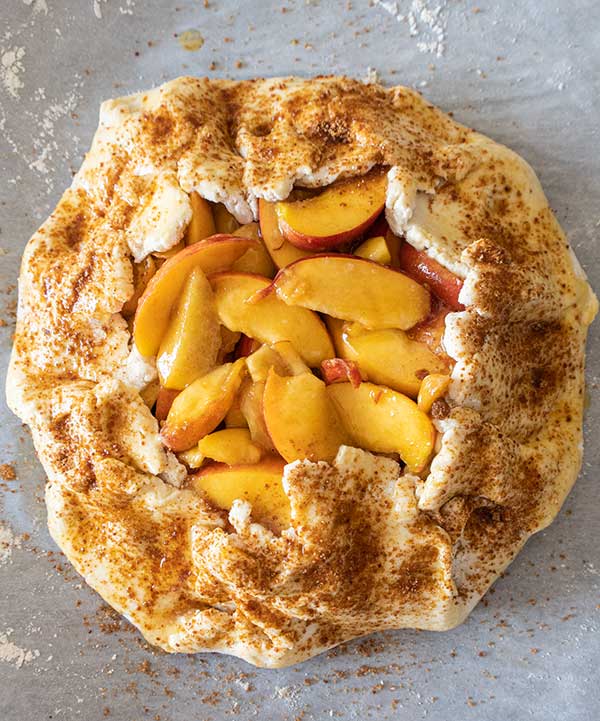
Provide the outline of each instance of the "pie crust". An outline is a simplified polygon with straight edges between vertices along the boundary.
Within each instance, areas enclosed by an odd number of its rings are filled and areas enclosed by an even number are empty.
[[[459,124],[408,88],[368,85],[346,78],[276,79],[235,82],[182,77],[148,92],[104,102],[91,150],[59,205],[26,246],[20,275],[18,320],[7,384],[8,404],[32,430],[35,447],[48,477],[46,496],[50,532],[76,569],[101,596],[139,628],[148,641],[170,652],[216,651],[235,655],[259,666],[280,667],[305,659],[353,637],[390,628],[448,629],[460,623],[529,538],[552,521],[575,480],[581,463],[585,337],[598,305],[530,167],[514,152]],[[315,187],[365,173],[375,165],[389,166],[386,217],[393,231],[464,279],[461,301],[468,309],[448,316],[443,344],[455,362],[449,394],[450,416],[438,422],[438,448],[426,479],[401,474],[396,461],[344,446],[332,465],[300,461],[287,465],[283,483],[291,502],[293,529],[277,535],[250,520],[248,503],[236,502],[229,515],[230,525],[198,495],[182,487],[187,471],[161,444],[157,422],[139,394],[155,376],[154,362],[136,353],[121,309],[132,293],[132,261],[176,245],[191,217],[189,192],[223,203],[243,224],[257,218],[257,199],[284,200],[295,185]]]

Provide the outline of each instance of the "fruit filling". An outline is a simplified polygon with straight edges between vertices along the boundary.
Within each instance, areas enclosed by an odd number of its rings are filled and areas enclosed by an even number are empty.
[[[155,394],[144,394],[160,425],[162,442],[189,468],[189,486],[216,507],[228,511],[236,499],[252,503],[252,518],[278,532],[290,524],[290,507],[281,482],[284,464],[301,459],[332,462],[342,444],[395,458],[412,474],[426,474],[434,450],[436,431],[432,420],[448,414],[447,395],[453,363],[442,346],[446,314],[463,309],[458,297],[463,282],[430,257],[392,234],[385,220],[386,174],[378,169],[359,178],[337,182],[321,191],[295,190],[286,202],[259,201],[259,222],[240,226],[226,208],[191,193],[192,219],[176,251],[153,255],[134,267],[134,292],[122,311],[133,323],[133,339],[142,356],[155,356],[160,384]]]

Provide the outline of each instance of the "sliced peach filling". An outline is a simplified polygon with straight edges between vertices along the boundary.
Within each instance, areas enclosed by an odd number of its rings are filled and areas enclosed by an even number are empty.
[[[191,193],[192,218],[178,251],[148,258],[134,268],[134,293],[123,309],[124,316],[133,318],[133,339],[142,356],[156,356],[160,385],[154,409],[164,443],[190,470],[189,485],[214,506],[228,512],[235,500],[251,502],[253,519],[278,532],[290,524],[290,506],[282,484],[283,465],[295,461],[333,461],[341,445],[351,445],[395,458],[411,473],[426,474],[434,450],[436,431],[432,418],[444,416],[453,362],[445,353],[443,341],[446,313],[463,309],[458,299],[462,282],[445,268],[391,233],[382,213],[386,191],[386,175],[378,169],[358,179],[340,181],[321,191],[295,191],[286,202],[259,201],[259,222],[240,226],[224,207]]]

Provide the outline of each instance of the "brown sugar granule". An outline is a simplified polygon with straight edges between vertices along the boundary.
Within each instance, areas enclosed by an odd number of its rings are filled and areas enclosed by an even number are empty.
[[[17,476],[14,468],[12,465],[4,463],[5,464],[0,464],[0,478],[5,481],[11,481],[16,480]]]

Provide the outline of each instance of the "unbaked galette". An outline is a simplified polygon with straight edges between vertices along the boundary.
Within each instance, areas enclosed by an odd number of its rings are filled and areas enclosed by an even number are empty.
[[[32,430],[35,446],[48,476],[46,494],[50,532],[79,573],[151,642],[170,652],[220,651],[269,667],[288,665],[364,633],[403,627],[444,630],[461,622],[530,536],[551,522],[576,478],[581,459],[585,337],[598,305],[530,167],[517,154],[452,120],[407,87],[384,88],[344,78],[278,79],[238,82],[180,78],[151,91],[105,102],[90,153],[54,212],[26,246],[20,278],[18,320],[7,388],[10,405]]]

